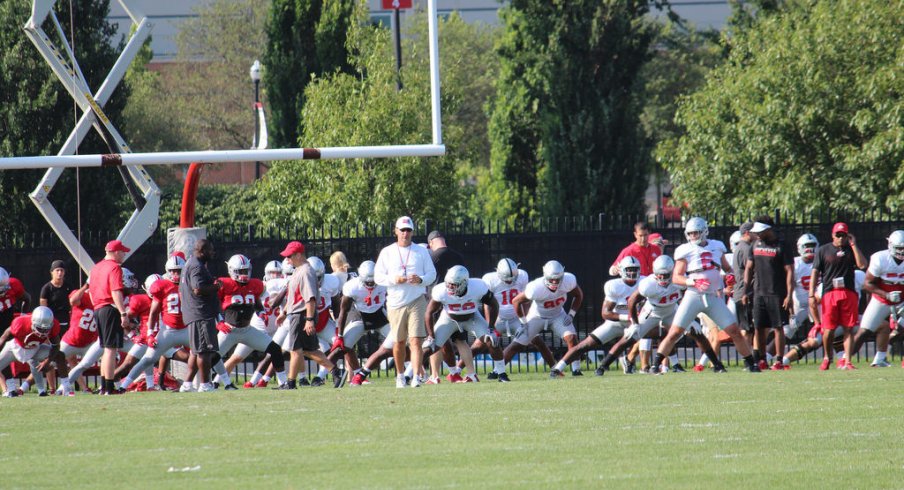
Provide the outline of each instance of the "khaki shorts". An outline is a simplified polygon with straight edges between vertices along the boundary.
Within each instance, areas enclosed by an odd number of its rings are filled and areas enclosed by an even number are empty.
[[[391,329],[389,337],[397,342],[404,342],[411,338],[422,338],[426,337],[425,315],[427,303],[425,298],[421,296],[417,299],[406,305],[399,308],[387,308],[387,314]]]

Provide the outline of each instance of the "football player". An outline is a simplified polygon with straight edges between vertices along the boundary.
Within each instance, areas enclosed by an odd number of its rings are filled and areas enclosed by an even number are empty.
[[[253,315],[250,322],[251,327],[262,331],[272,339],[277,327],[276,320],[279,310],[279,305],[273,305],[273,301],[280,292],[284,290],[287,282],[282,272],[282,264],[275,260],[266,263],[263,279],[265,292],[259,298],[264,309],[262,314]],[[254,350],[243,344],[239,344],[235,349],[232,356],[225,363],[226,372],[233,372],[236,366],[247,358]],[[255,371],[251,379],[244,384],[244,388],[264,387],[268,385],[271,376],[267,376],[265,381],[262,372]]]
[[[796,335],[799,328],[807,323],[811,325],[813,319],[809,318],[808,298],[810,281],[815,253],[819,245],[817,238],[809,233],[804,233],[797,239],[797,247],[799,255],[794,261],[794,292],[791,318],[785,332],[786,338],[791,338]]]
[[[563,371],[566,365],[574,360],[579,359],[585,352],[601,347],[611,341],[624,336],[625,330],[629,325],[631,320],[628,309],[628,300],[637,289],[638,282],[641,278],[640,273],[641,265],[637,258],[630,256],[624,256],[617,265],[619,278],[607,281],[604,285],[605,297],[603,303],[601,315],[604,322],[590,333],[585,339],[578,344],[570,348],[560,361],[551,369],[549,376],[554,379],[564,376]]]
[[[470,278],[468,270],[463,266],[457,265],[450,268],[445,275],[444,282],[433,287],[431,291],[431,300],[428,304],[425,319],[428,335],[424,343],[425,354],[430,355],[431,376],[426,384],[439,384],[443,354],[436,348],[446,343],[455,331],[467,334],[469,332],[486,344],[493,346],[498,338],[490,332],[494,327],[498,313],[499,307],[494,295],[481,279]],[[465,340],[458,338],[453,341],[469,373],[462,379],[459,372],[453,382],[478,382],[470,347]],[[489,316],[487,320],[480,314],[481,304],[489,309]],[[434,322],[435,313],[439,313],[439,319]]]
[[[48,368],[49,361],[58,350],[60,331],[59,322],[54,318],[52,310],[45,306],[39,306],[30,314],[21,315],[14,319],[10,327],[0,337],[0,370],[8,368],[13,361],[28,363],[38,391],[38,396],[48,396],[43,371]],[[4,396],[15,397],[28,388],[16,389],[14,382],[9,378]],[[68,377],[61,377],[59,381],[66,393],[72,392]]]
[[[576,331],[572,321],[583,300],[583,292],[573,274],[567,273],[561,263],[552,259],[543,266],[543,276],[528,283],[524,291],[515,296],[512,300],[513,307],[522,325],[511,343],[504,351],[504,361],[507,365],[514,356],[523,351],[530,342],[549,326],[564,340],[569,349],[574,348],[576,344]],[[572,362],[572,375],[581,375],[579,359]],[[531,302],[526,318],[520,316],[521,304]],[[570,309],[567,313],[563,306],[570,301]]]
[[[94,318],[93,304],[88,291],[88,284],[85,284],[80,288],[71,292],[69,298],[71,308],[69,328],[61,339],[60,350],[65,357],[69,366],[74,367],[78,364],[77,358],[85,356],[92,345],[96,343],[98,336],[97,325]],[[70,372],[70,379],[79,382],[82,387],[83,391],[87,391],[87,384],[82,380],[75,378]],[[61,385],[58,390],[62,389]]]
[[[19,279],[10,276],[4,268],[0,267],[0,334],[4,333],[10,326],[14,316],[14,311],[27,311],[31,299],[30,295],[26,292],[22,283]],[[23,302],[21,309],[16,309],[20,302]]]
[[[654,369],[661,366],[663,360],[687,329],[698,314],[705,313],[724,331],[730,336],[739,354],[743,356],[746,369],[751,372],[761,372],[754,360],[750,347],[738,328],[736,316],[730,311],[720,295],[723,285],[719,268],[730,273],[731,268],[724,256],[726,250],[722,241],[707,239],[708,227],[705,221],[699,217],[692,217],[685,226],[685,235],[688,242],[679,246],[675,252],[675,266],[673,272],[673,282],[687,289],[675,313],[673,323],[667,335],[660,344],[653,362]],[[709,360],[718,366],[718,357]]]

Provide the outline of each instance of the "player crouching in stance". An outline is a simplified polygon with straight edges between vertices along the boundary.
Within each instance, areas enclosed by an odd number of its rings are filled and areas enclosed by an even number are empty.
[[[684,232],[688,242],[679,246],[675,253],[675,264],[672,280],[677,286],[685,286],[687,290],[676,311],[672,325],[667,335],[661,342],[653,364],[654,368],[661,365],[663,360],[700,312],[705,313],[726,333],[730,336],[739,354],[743,356],[746,369],[751,372],[761,372],[755,362],[749,345],[738,328],[736,317],[728,308],[723,299],[718,294],[723,288],[719,266],[726,272],[732,271],[725,256],[726,248],[721,241],[707,239],[708,228],[705,220],[699,217],[692,217],[687,224]]]
[[[495,346],[496,336],[492,331],[498,314],[498,303],[492,293],[481,279],[470,278],[468,270],[464,266],[456,265],[449,269],[444,279],[444,284],[439,284],[433,287],[425,316],[428,335],[424,342],[424,353],[430,355],[431,376],[426,384],[439,384],[443,355],[438,347],[446,343],[455,331],[463,333],[469,332],[485,343]],[[459,382],[478,382],[471,350],[466,340],[456,339],[454,343],[469,373]],[[480,313],[481,305],[486,305],[489,309],[489,322]],[[441,308],[442,310],[435,325],[433,317]]]
[[[672,280],[675,263],[670,256],[660,256],[653,262],[653,275],[641,279],[636,289],[628,299],[626,308],[631,320],[631,325],[625,330],[623,338],[613,346],[601,362],[598,374],[602,375],[619,356],[633,347],[633,345],[660,327],[667,328],[673,323],[675,313],[684,288],[675,284]],[[697,344],[707,357],[713,360],[714,372],[724,372],[725,368],[719,360],[710,343],[701,332],[695,320],[688,331],[688,335],[695,340]],[[637,307],[643,299],[646,301],[638,317]],[[633,373],[633,364],[628,364],[625,369],[627,374]],[[661,366],[654,364],[653,367],[658,370]]]
[[[583,293],[574,275],[565,271],[561,263],[552,259],[543,266],[543,276],[528,283],[524,292],[518,294],[512,301],[515,312],[520,314],[522,304],[531,301],[526,320],[519,316],[522,326],[504,352],[504,361],[507,365],[514,356],[519,353],[548,326],[552,326],[554,332],[564,340],[570,350],[577,345],[575,328],[573,324],[573,319],[583,300]],[[572,363],[572,375],[581,375],[579,360]],[[566,313],[563,306],[569,300],[571,300],[570,310]]]
[[[554,379],[564,376],[563,371],[567,364],[578,359],[587,351],[600,347],[613,340],[623,336],[630,320],[628,312],[628,299],[636,291],[638,282],[640,278],[640,263],[634,256],[626,256],[619,262],[618,267],[619,278],[607,281],[604,286],[605,297],[602,309],[603,324],[599,326],[578,344],[570,348],[564,356],[553,368],[548,375]]]
[[[30,315],[22,315],[14,319],[9,329],[0,336],[0,370],[5,369],[14,361],[28,364],[34,377],[39,396],[48,396],[45,380],[42,372],[47,366],[48,360],[57,356],[60,339],[60,326],[51,309],[45,306],[37,306]],[[3,396],[10,397],[18,396],[20,392],[10,382]],[[68,378],[61,378],[60,382],[66,392],[72,392]]]

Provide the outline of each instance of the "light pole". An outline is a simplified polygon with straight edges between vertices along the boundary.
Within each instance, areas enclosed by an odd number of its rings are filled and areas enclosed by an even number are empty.
[[[255,60],[250,69],[250,76],[254,86],[254,104],[253,108],[254,124],[254,132],[252,149],[257,149],[259,143],[258,139],[260,130],[259,126],[258,109],[260,105],[260,100],[259,89],[261,77],[260,74],[260,64],[259,60]],[[255,180],[260,179],[260,161],[255,162]]]

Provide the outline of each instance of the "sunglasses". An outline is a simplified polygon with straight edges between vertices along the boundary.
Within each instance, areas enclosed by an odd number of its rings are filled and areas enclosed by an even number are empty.
[[[834,236],[839,238],[843,238],[848,236],[848,234],[843,232],[838,232],[834,234]]]
[[[412,229],[408,228],[404,228],[399,230],[401,232],[409,233],[412,232]]]

